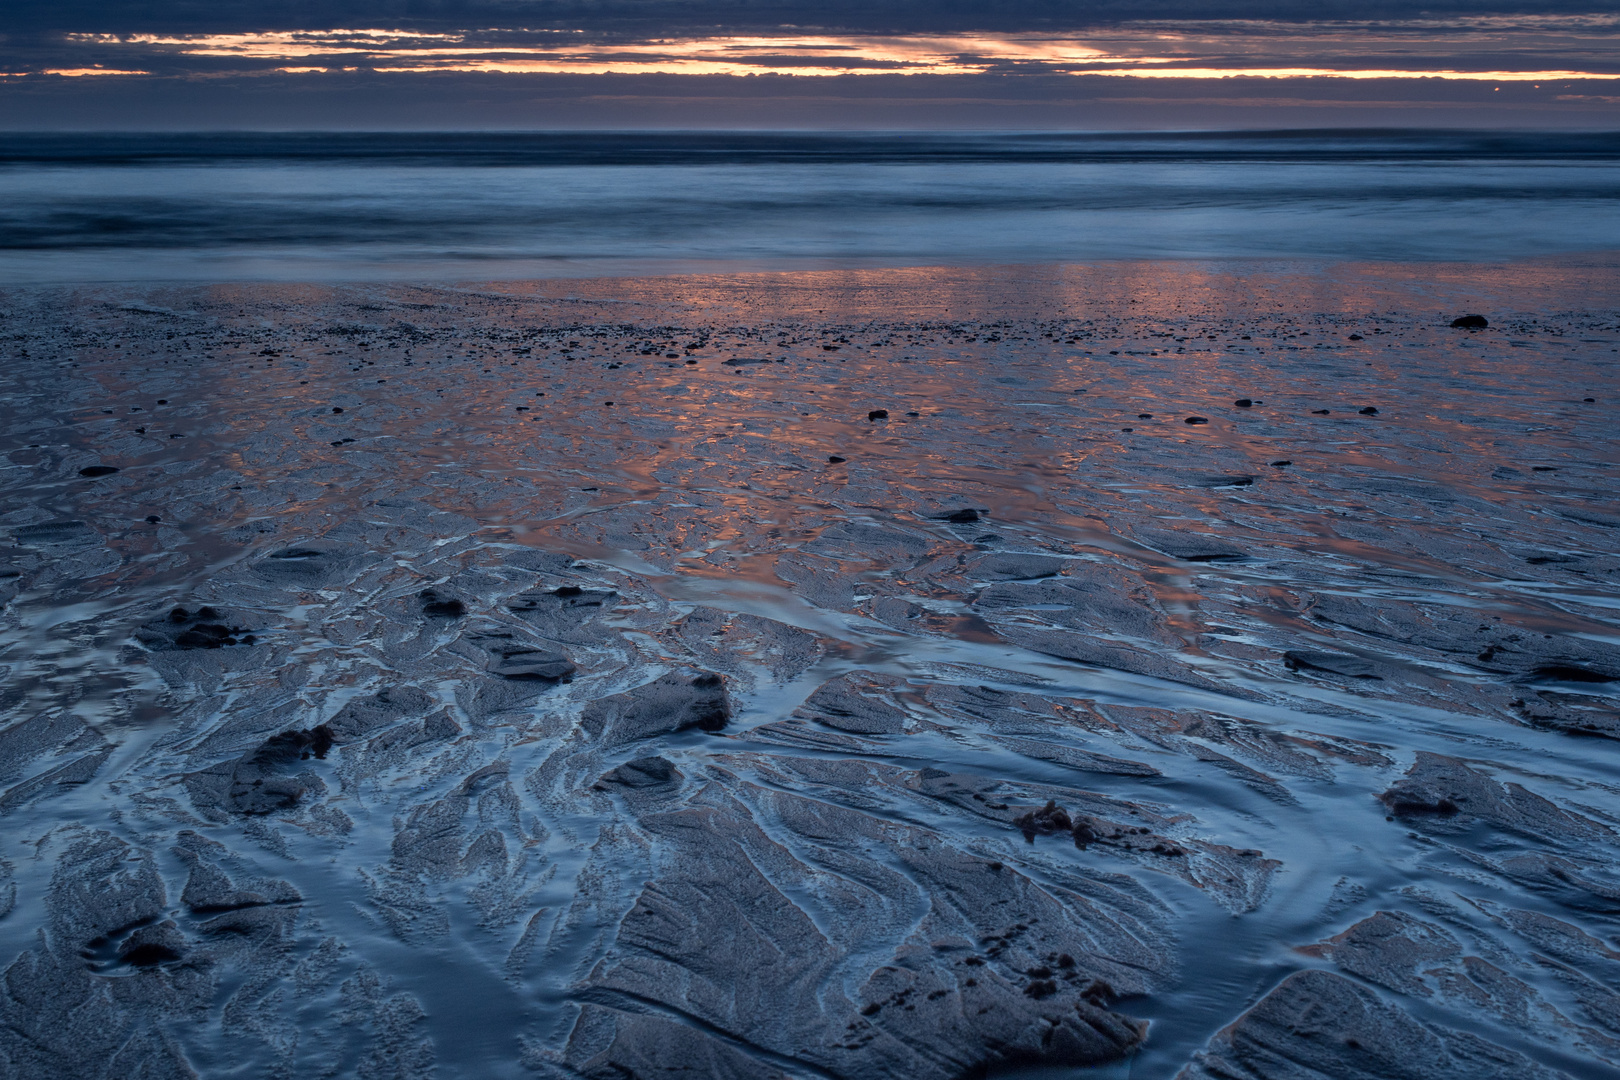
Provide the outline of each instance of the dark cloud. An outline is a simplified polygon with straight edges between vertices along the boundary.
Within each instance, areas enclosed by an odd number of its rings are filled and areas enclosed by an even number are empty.
[[[438,30],[483,27],[583,28],[591,31],[641,34],[776,28],[785,25],[877,33],[1062,30],[1102,26],[1143,19],[1198,20],[1352,20],[1407,19],[1417,14],[1409,0],[968,0],[556,0],[351,0],[264,3],[253,0],[168,0],[23,0],[0,6],[0,32],[19,36],[68,32],[137,33],[227,33],[254,30],[326,29],[345,26]],[[1613,3],[1590,0],[1428,0],[1420,10],[1427,16],[1611,14]]]

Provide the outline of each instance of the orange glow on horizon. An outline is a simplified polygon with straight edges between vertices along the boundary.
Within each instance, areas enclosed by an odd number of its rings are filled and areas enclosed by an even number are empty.
[[[1323,66],[1318,58],[1327,42],[1311,36],[1311,64],[1291,63],[1279,56],[1251,56],[1224,66],[1213,66],[1186,34],[1101,35],[1120,48],[1111,50],[1064,35],[730,36],[618,43],[584,43],[574,31],[545,32],[556,41],[516,46],[468,43],[483,32],[427,33],[377,29],[336,29],[317,32],[277,32],[192,36],[76,34],[67,39],[86,44],[167,49],[180,56],[292,62],[271,70],[285,75],[363,69],[386,73],[637,74],[838,76],[870,74],[978,75],[1011,69],[1043,74],[1200,79],[1248,78],[1427,79],[1534,83],[1580,80],[1620,81],[1620,73],[1573,70],[1471,70],[1457,60],[1429,69],[1388,66]],[[149,74],[144,72],[89,68],[48,72],[55,74]],[[1186,48],[1181,56],[1143,55],[1167,46]]]

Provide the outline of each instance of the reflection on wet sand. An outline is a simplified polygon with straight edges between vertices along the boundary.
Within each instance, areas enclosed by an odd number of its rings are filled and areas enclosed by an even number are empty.
[[[1611,271],[1600,266],[1422,267],[1118,265],[416,287],[27,290],[8,293],[0,761],[5,771],[5,1054],[29,1076],[319,1071],[377,1076],[649,1075],[653,1067],[722,1076],[957,1077],[988,1069],[1098,1066],[1117,1076],[1593,1076],[1620,1056],[1615,959],[1617,780],[1607,749],[1620,734],[1612,402],[1618,332]],[[1448,326],[1479,311],[1487,330]]]

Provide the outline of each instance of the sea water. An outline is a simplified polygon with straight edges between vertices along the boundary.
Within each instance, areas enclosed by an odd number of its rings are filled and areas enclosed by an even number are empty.
[[[705,271],[1037,263],[1124,259],[1310,258],[1391,261],[1492,261],[1620,250],[1620,135],[1394,131],[1133,134],[972,134],[636,133],[11,135],[0,138],[0,282],[159,280],[354,280],[571,277]]]

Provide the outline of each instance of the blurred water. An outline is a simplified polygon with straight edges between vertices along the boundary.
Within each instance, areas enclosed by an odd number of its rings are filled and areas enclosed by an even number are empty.
[[[1284,132],[1144,135],[971,135],[635,134],[6,136],[0,139],[0,282],[155,280],[370,280],[633,275],[675,271],[1029,263],[1142,258],[1323,258],[1394,261],[1493,261],[1620,249],[1620,137],[1600,134],[1549,135],[1411,132]]]

